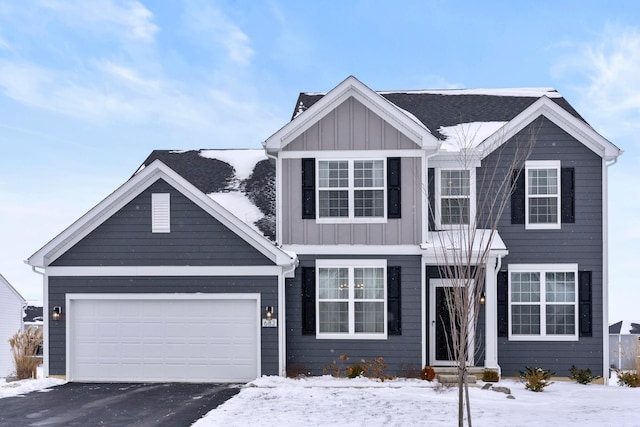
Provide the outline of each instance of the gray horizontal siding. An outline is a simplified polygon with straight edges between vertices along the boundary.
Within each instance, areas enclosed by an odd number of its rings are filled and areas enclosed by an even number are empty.
[[[146,266],[169,265],[225,266],[246,265],[273,265],[269,259],[163,180],[158,180],[53,262],[53,266]],[[171,193],[171,233],[151,233],[151,193]]]
[[[384,257],[362,256],[320,257],[316,259],[387,259],[387,266],[401,266],[401,311],[402,335],[391,335],[385,340],[338,340],[316,339],[315,335],[302,335],[302,290],[300,268],[296,272],[296,277],[286,281],[287,329],[287,370],[289,375],[302,373],[317,375],[323,374],[323,368],[334,361],[339,361],[339,357],[344,354],[349,357],[349,365],[358,362],[362,359],[372,360],[382,356],[388,367],[384,372],[393,375],[415,375],[421,368],[422,353],[421,340],[421,258],[417,256],[390,256]],[[316,257],[300,256],[300,267],[315,267]]]
[[[499,223],[499,232],[509,251],[509,255],[503,260],[502,269],[506,271],[510,264],[578,263],[578,270],[592,270],[592,315],[593,337],[580,337],[578,342],[552,342],[546,341],[526,342],[510,341],[506,338],[498,338],[498,360],[504,375],[511,376],[529,366],[537,366],[554,371],[560,376],[569,376],[568,370],[573,364],[582,369],[590,368],[596,375],[602,375],[603,350],[602,283],[603,248],[602,221],[602,167],[601,158],[546,118],[540,117],[500,149],[483,160],[481,168],[477,170],[479,183],[483,173],[492,173],[499,155],[503,164],[498,169],[498,175],[503,177],[506,172],[504,160],[513,158],[515,140],[525,145],[533,133],[536,141],[529,160],[561,160],[561,167],[573,167],[575,172],[575,223],[562,224],[560,230],[525,230],[524,224],[511,224],[510,203],[507,203],[504,214]],[[482,195],[491,192],[478,187],[479,206]]]
[[[262,306],[274,306],[278,312],[277,283],[277,277],[239,277],[49,277],[49,314],[55,306],[62,306],[64,315],[68,315],[65,303],[66,294],[71,293],[230,293],[260,293]],[[66,332],[64,321],[56,322],[51,321],[49,329],[49,371],[51,375],[66,375],[66,352],[65,348]],[[278,375],[278,343],[277,328],[261,328],[261,362],[263,375]]]
[[[423,188],[418,184],[422,171],[420,158],[404,157],[401,161],[401,204],[402,218],[396,219],[388,219],[386,223],[358,224],[318,224],[315,219],[301,219],[302,206],[301,179],[302,175],[300,159],[283,159],[282,164],[283,208],[282,219],[282,239],[284,244],[328,245],[347,244],[382,245],[416,245],[420,243],[421,236],[422,200]]]

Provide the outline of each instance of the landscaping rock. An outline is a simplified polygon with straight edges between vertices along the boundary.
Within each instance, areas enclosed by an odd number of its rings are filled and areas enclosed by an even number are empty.
[[[486,390],[491,388],[493,386],[491,385],[493,384],[487,383],[482,386],[482,390]]]
[[[510,399],[514,399],[516,398],[512,395],[510,394],[506,396],[506,398]]]
[[[497,392],[501,392],[505,394],[510,395],[511,394],[511,390],[507,387],[498,386],[495,386],[490,389]]]

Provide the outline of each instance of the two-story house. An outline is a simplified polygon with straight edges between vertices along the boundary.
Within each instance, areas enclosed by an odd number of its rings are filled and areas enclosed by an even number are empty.
[[[45,366],[49,374],[85,381],[243,381],[267,374],[322,373],[323,368],[344,353],[354,360],[383,357],[391,375],[411,374],[426,365],[451,366],[447,327],[440,319],[447,301],[445,290],[455,282],[444,272],[452,254],[467,250],[469,262],[483,271],[477,321],[472,333],[470,364],[499,370],[507,377],[529,365],[543,366],[565,377],[571,364],[602,374],[607,367],[607,168],[622,152],[590,127],[554,89],[469,90],[375,92],[351,76],[326,94],[299,94],[292,120],[264,141],[264,150],[154,151],[131,179],[28,260],[44,274],[46,318]],[[478,237],[468,248],[461,247],[457,236]],[[503,210],[492,207],[497,194],[504,194]],[[496,190],[503,183],[508,191]]]

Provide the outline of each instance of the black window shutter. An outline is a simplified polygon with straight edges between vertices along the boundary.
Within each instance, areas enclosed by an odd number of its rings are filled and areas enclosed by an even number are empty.
[[[302,267],[302,334],[306,335],[311,334],[315,335],[316,331],[316,327],[315,322],[316,318],[315,289],[315,267]]]
[[[497,275],[497,319],[498,337],[508,337],[508,272],[504,271],[500,271]]]
[[[315,205],[315,158],[302,158],[302,219],[315,219],[315,214],[316,210]]]
[[[397,266],[389,266],[387,269],[387,287],[388,329],[388,335],[401,335],[401,267]]]
[[[575,223],[575,189],[574,168],[561,168],[561,223]]]
[[[592,271],[579,271],[579,336],[588,337],[592,336]]]
[[[512,178],[513,190],[511,196],[511,224],[525,224],[525,170],[521,169],[513,172]]]
[[[401,218],[401,158],[387,158],[387,218]]]

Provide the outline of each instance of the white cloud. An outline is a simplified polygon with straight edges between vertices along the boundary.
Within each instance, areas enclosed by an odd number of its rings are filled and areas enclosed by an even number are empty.
[[[640,30],[636,28],[618,28],[609,24],[596,42],[575,47],[578,52],[564,58],[555,66],[553,71],[557,76],[569,78],[577,98],[576,106],[589,122],[609,137],[636,134],[640,129]]]
[[[139,2],[134,0],[94,0],[90,1],[80,0],[63,1],[57,0],[42,0],[41,5],[48,9],[59,12],[66,22],[72,25],[95,27],[97,23],[103,31],[106,25],[111,25],[114,32],[121,32],[126,38],[146,42],[153,42],[155,33],[160,29],[153,22],[153,13]]]
[[[242,65],[247,65],[255,52],[250,45],[250,38],[227,16],[219,9],[202,2],[189,1],[186,5],[185,21],[189,27],[197,32],[201,33],[201,37],[205,37],[208,42],[210,40],[216,43],[224,49],[231,60],[236,63]]]

